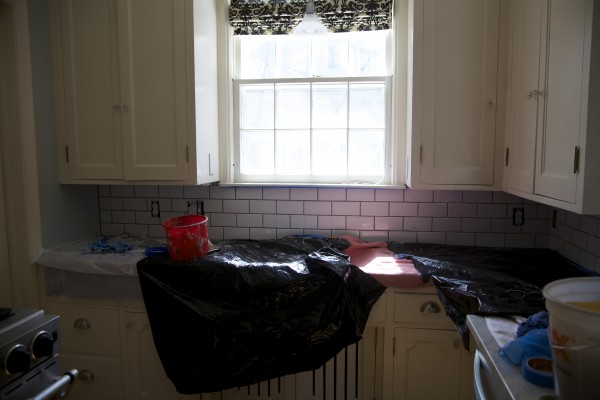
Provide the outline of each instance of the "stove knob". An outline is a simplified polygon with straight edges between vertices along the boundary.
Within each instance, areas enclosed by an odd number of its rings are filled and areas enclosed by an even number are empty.
[[[40,331],[32,340],[31,349],[32,356],[37,359],[50,356],[54,354],[53,347],[54,341],[52,337],[48,332],[44,331]]]
[[[6,374],[10,375],[22,372],[26,372],[29,368],[30,360],[30,354],[27,350],[26,347],[20,344],[17,344],[10,349],[6,354],[3,361],[3,369]]]

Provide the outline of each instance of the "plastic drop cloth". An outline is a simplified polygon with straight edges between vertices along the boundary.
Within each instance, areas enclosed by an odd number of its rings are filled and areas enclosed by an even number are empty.
[[[465,346],[468,346],[468,330],[465,319],[468,314],[489,315],[518,315],[526,317],[546,309],[542,289],[549,282],[564,278],[590,275],[594,272],[585,270],[550,249],[512,248],[499,248],[405,243],[393,242],[388,246],[397,256],[410,258],[424,281],[433,280],[439,296],[448,316],[453,320]]]
[[[139,261],[137,268],[155,345],[166,373],[181,394],[212,392],[251,384],[285,375],[318,368],[349,344],[355,343],[360,339],[372,307],[384,291],[384,286],[349,262],[348,257],[341,252],[348,244],[344,240],[326,239],[287,238],[278,240],[250,241],[223,241],[214,243],[219,250],[200,259],[187,262],[172,261],[166,256],[152,256]]]

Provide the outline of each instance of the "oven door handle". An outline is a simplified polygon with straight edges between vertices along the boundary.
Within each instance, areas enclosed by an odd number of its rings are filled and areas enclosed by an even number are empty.
[[[76,379],[79,373],[77,369],[72,369],[64,374],[60,379],[56,381],[51,385],[33,397],[28,400],[49,400],[54,398],[58,394],[60,394],[60,398],[65,398],[67,396],[72,384]]]

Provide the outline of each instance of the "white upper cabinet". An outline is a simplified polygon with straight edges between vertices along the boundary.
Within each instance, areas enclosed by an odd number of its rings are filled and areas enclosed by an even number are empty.
[[[413,24],[412,62],[408,64],[413,76],[412,90],[409,94],[409,104],[413,105],[409,117],[410,153],[408,171],[408,185],[413,188],[439,187],[450,188],[491,188],[499,183],[495,176],[495,150],[498,97],[497,93],[500,10],[499,0],[414,0]]]
[[[218,174],[216,170],[218,151],[216,40],[216,13],[215,0],[52,0],[53,40],[57,106],[57,119],[61,183],[146,183],[153,181],[160,183],[197,184],[218,181]]]
[[[593,0],[529,0],[512,2],[512,46],[511,59],[512,71],[505,160],[504,186],[506,191],[536,201],[579,213],[600,214],[600,141],[596,132],[600,126],[597,114],[600,91],[597,85],[600,44],[592,41],[592,29],[598,30],[600,10],[593,10]]]

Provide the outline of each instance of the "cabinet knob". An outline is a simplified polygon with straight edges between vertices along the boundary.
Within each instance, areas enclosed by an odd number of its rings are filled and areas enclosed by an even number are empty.
[[[535,94],[536,91],[535,90],[531,90],[527,92],[526,97],[527,99],[531,99]]]
[[[126,111],[125,112],[129,110],[129,106],[127,104],[123,104],[121,107],[122,111]]]
[[[95,377],[93,373],[89,370],[81,370],[79,373],[78,378],[79,380],[84,381],[90,382],[95,380]]]
[[[496,101],[497,100],[493,99],[488,101],[488,105],[493,107],[494,106],[496,105]]]
[[[75,321],[73,326],[74,326],[75,329],[86,330],[91,328],[91,323],[85,319],[84,318],[80,318]]]
[[[113,110],[118,111],[121,109],[121,106],[117,104],[114,104],[112,107]]]
[[[423,303],[422,303],[420,307],[420,312],[424,313],[425,314],[436,314],[441,312],[441,308],[440,307],[436,302],[432,301],[427,301]]]

